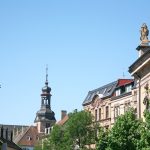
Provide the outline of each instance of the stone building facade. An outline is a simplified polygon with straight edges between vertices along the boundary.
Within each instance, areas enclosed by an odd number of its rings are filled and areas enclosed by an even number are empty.
[[[147,90],[149,90],[150,86],[150,46],[148,45],[139,45],[137,48],[137,49],[139,52],[139,58],[129,67],[129,71],[134,78],[135,80],[135,89],[133,91],[133,96],[137,98],[138,104],[137,102],[138,107],[137,112],[139,118],[144,118],[143,113],[145,109],[149,109],[149,107],[150,107],[148,103],[149,103],[149,91],[147,94]],[[149,42],[148,43],[149,45]]]
[[[137,109],[137,101],[134,101],[133,97],[132,96],[132,89],[134,85],[134,80],[130,79],[129,82],[124,83],[121,85],[116,87],[115,92],[115,93],[111,98],[111,111],[110,109],[111,115],[111,125],[112,127],[114,123],[118,116],[123,114],[131,107],[133,107],[136,113]]]
[[[94,117],[94,121],[98,123],[101,126],[105,127],[106,129],[111,127],[114,123],[114,122],[118,115],[122,114],[128,109],[125,107],[128,107],[132,105],[136,108],[136,103],[133,103],[132,98],[131,90],[134,84],[134,81],[131,79],[118,79],[118,80],[103,86],[99,88],[88,92],[88,94],[83,103],[84,110],[90,111]]]
[[[133,78],[134,79],[127,80],[129,81],[121,82],[124,84],[119,84],[119,79],[118,82],[114,82],[114,87],[112,83],[92,91],[89,91],[89,92],[86,98],[83,103],[83,105],[84,109],[90,111],[93,115],[95,117],[95,121],[99,121],[101,126],[108,127],[112,127],[117,117],[127,111],[129,107],[133,107],[138,118],[142,118],[144,121],[144,111],[146,108],[149,112],[150,110],[150,46],[148,38],[149,31],[147,25],[144,23],[141,28],[141,35],[140,39],[141,41],[140,45],[136,48],[139,54],[139,58],[129,67],[129,72]],[[109,86],[108,85],[110,85],[114,88],[109,94],[108,90]],[[107,87],[105,92],[103,87]],[[105,95],[108,94],[107,96]]]

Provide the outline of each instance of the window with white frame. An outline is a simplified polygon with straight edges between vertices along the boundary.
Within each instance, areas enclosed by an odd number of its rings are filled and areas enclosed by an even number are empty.
[[[119,96],[121,93],[121,89],[117,89],[116,92],[116,96]]]
[[[132,89],[132,85],[128,85],[127,87],[126,85],[126,92],[130,92]]]

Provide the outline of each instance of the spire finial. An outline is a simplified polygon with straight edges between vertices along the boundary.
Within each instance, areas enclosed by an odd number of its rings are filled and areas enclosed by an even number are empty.
[[[46,81],[48,81],[48,65],[46,65]]]
[[[48,85],[48,65],[46,65],[46,80],[45,84]]]

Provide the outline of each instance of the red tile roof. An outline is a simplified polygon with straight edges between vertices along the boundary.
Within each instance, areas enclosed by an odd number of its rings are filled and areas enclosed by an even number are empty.
[[[18,142],[16,143],[19,145],[23,146],[27,146],[32,147],[37,144],[41,136],[41,134],[39,134],[36,126],[30,126],[27,130],[22,136]]]
[[[67,121],[69,118],[67,114],[64,118],[56,123],[58,125],[64,125]]]

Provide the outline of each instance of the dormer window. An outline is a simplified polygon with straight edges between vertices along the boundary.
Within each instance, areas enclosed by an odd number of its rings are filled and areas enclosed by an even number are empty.
[[[30,141],[32,140],[31,136],[27,136],[26,138],[29,142]]]
[[[116,92],[116,96],[119,96],[121,93],[121,89],[117,89]]]
[[[109,88],[107,91],[107,93],[110,93],[112,88]]]
[[[107,89],[105,88],[103,92],[103,96],[104,95]]]
[[[132,89],[132,85],[128,85],[127,87],[126,85],[126,92],[130,92]]]

